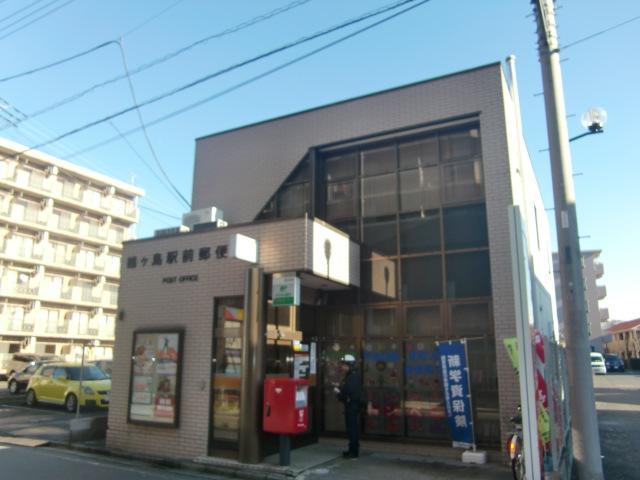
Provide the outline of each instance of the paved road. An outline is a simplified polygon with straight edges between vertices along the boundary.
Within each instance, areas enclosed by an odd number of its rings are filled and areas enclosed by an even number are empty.
[[[131,480],[148,479],[159,480],[218,479],[223,478],[187,471],[156,467],[139,462],[122,460],[110,457],[43,447],[37,448],[31,448],[0,445],[0,464],[2,468],[2,478],[11,479],[24,479],[28,478],[54,480],[103,480]]]
[[[627,372],[623,374],[615,373],[595,377],[595,392],[602,453],[605,478],[612,479],[640,480],[640,471],[637,461],[640,444],[640,373]]]
[[[24,395],[12,395],[3,387],[7,384],[3,381],[0,385],[0,434],[6,434],[64,442],[69,441],[69,429],[70,421],[75,418],[74,414],[67,413],[62,407],[41,405],[35,408],[25,407],[24,402]],[[96,410],[81,411],[81,417],[107,416],[106,411]]]

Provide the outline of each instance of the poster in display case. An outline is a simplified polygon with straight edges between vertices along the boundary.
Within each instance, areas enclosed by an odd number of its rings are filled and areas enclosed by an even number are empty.
[[[142,330],[134,332],[128,414],[128,422],[133,423],[149,424],[166,427],[177,427],[179,415],[180,378],[182,354],[183,330],[174,329],[172,330]]]

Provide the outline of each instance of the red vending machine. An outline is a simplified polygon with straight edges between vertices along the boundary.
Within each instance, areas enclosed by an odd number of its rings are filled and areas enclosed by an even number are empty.
[[[308,380],[304,379],[280,378],[266,378],[264,384],[263,428],[265,432],[275,433],[283,435],[293,435],[307,432],[309,426],[308,397]]]

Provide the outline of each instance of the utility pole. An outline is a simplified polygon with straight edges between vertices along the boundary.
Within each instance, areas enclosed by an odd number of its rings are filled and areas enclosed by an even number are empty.
[[[569,377],[572,432],[574,460],[580,480],[604,480],[594,395],[592,373],[589,358],[589,341],[582,267],[582,260],[579,242],[575,196],[560,65],[558,41],[553,0],[531,0],[537,24],[539,54],[542,72],[553,187],[564,320],[564,329],[567,348],[567,362]]]

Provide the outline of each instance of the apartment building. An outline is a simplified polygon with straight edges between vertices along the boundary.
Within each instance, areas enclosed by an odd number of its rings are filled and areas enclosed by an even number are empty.
[[[133,228],[138,220],[136,198],[144,194],[141,189],[41,152],[31,150],[20,155],[28,147],[0,138],[0,361],[15,352],[25,352],[55,354],[74,359],[80,355],[82,343],[92,345],[87,354],[94,359],[111,358],[118,297],[122,243],[132,238]]]
[[[599,258],[602,252],[601,250],[586,250],[581,252],[583,261],[583,272],[585,296],[589,334],[592,348],[599,352],[603,352],[603,336],[606,332],[602,324],[607,322],[609,318],[609,312],[607,308],[601,306],[600,302],[605,299],[607,294],[606,287],[598,282],[604,275],[604,267]],[[557,252],[553,254],[554,270],[554,276],[556,288],[556,301],[557,305],[561,339],[564,340],[563,327],[562,294],[560,286],[560,278]]]

